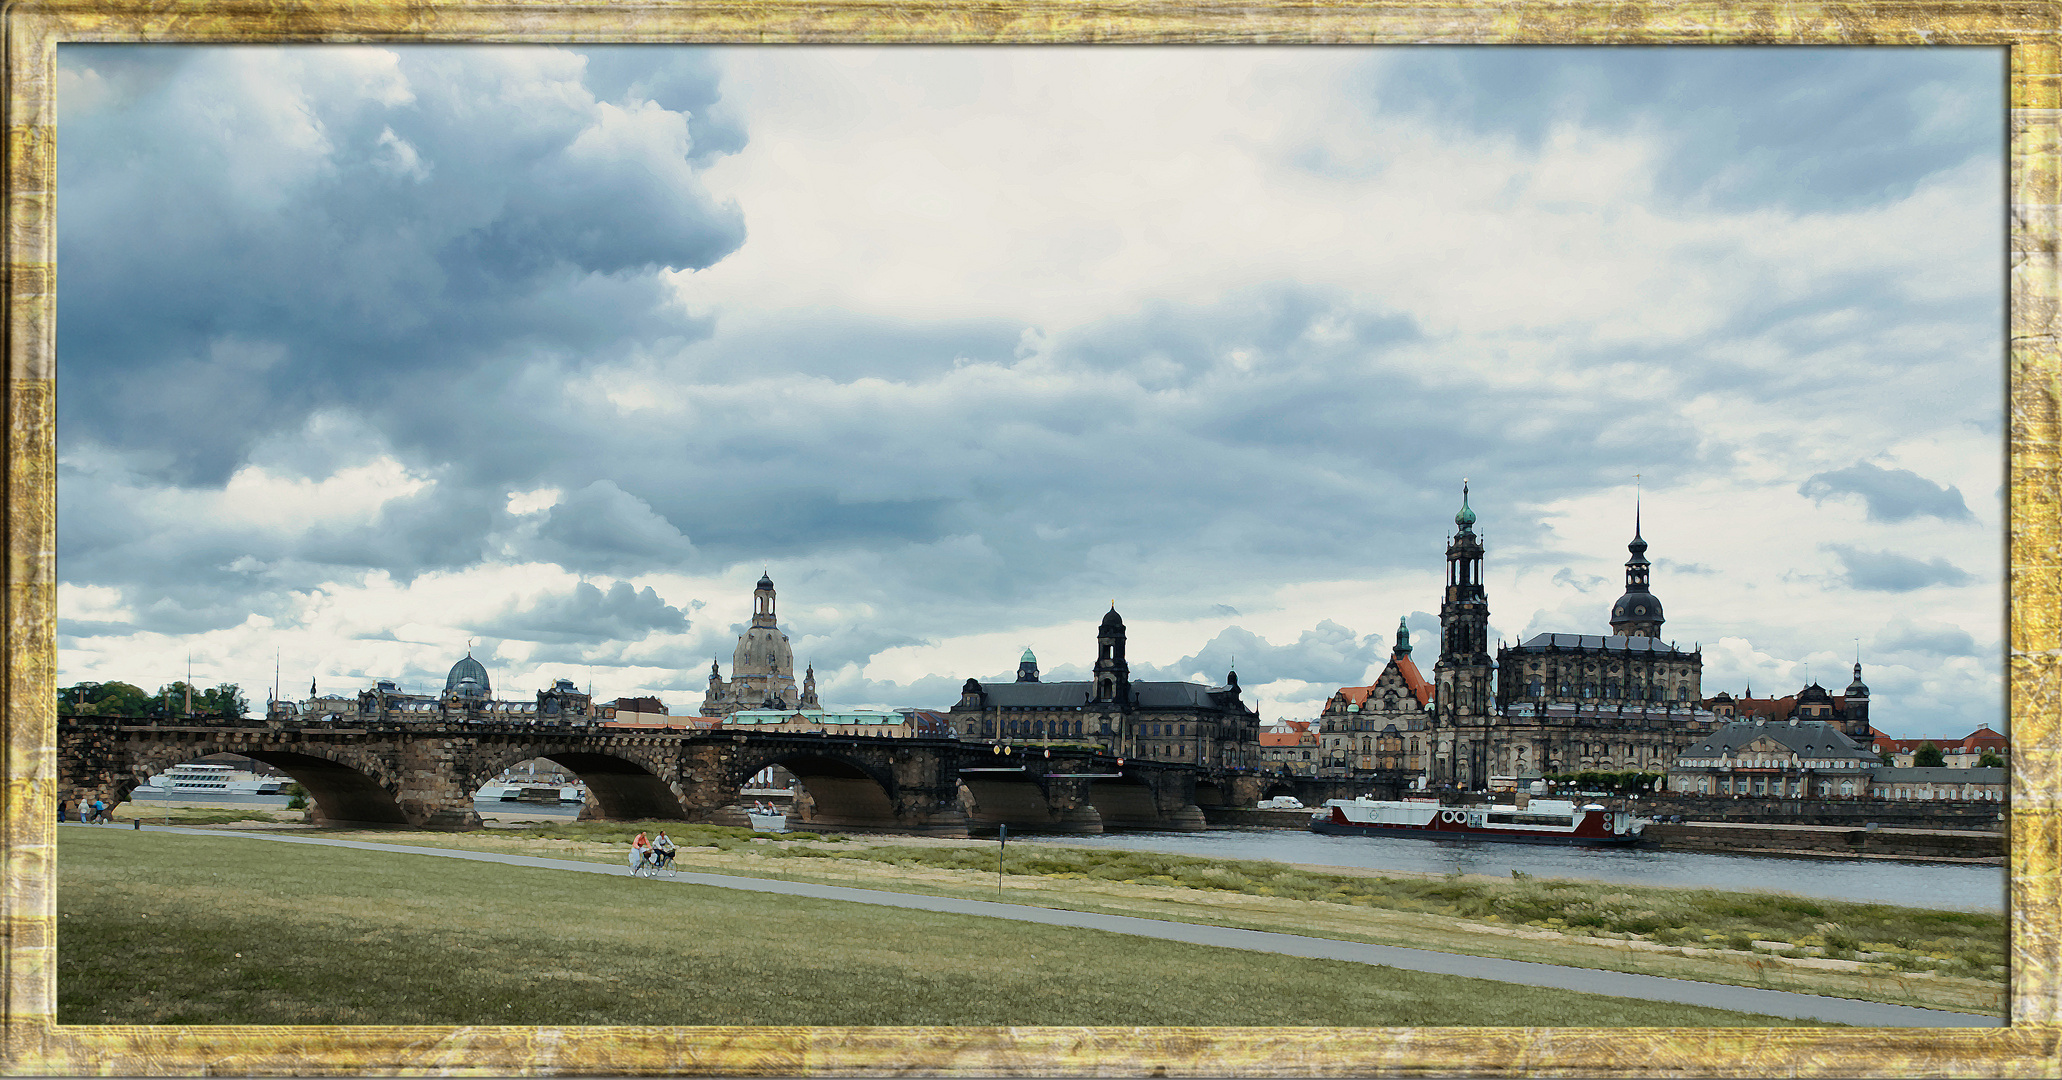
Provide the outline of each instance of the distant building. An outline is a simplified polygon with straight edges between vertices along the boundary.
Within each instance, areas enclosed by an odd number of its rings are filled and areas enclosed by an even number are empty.
[[[1957,739],[1938,738],[1902,739],[1879,736],[1872,742],[1872,748],[1896,767],[1911,768],[1919,748],[1930,743],[1942,752],[1943,767],[1961,769],[1978,768],[1985,754],[1994,755],[2002,765],[2009,765],[2010,755],[2009,742],[2006,737],[1984,725],[1968,735]]]
[[[1317,773],[1321,751],[1319,734],[1313,730],[1314,721],[1285,721],[1259,732],[1260,757],[1263,771],[1281,773],[1297,776],[1313,776]]]
[[[1035,660],[1027,649],[1014,682],[986,686],[971,677],[964,683],[960,700],[947,714],[959,737],[1001,743],[1091,745],[1119,756],[1219,767],[1255,768],[1260,764],[1259,717],[1241,698],[1236,672],[1227,672],[1225,685],[1213,686],[1187,682],[1133,682],[1129,676],[1124,622],[1113,606],[1099,624],[1097,658],[1088,681],[1038,682]]]
[[[2009,778],[2007,769],[2000,767],[1896,767],[1884,766],[1873,769],[1871,794],[1880,799],[1896,801],[1978,801],[2001,802],[2005,800]]]
[[[1426,767],[1427,726],[1435,689],[1414,664],[1408,626],[1400,619],[1391,657],[1375,681],[1366,686],[1340,688],[1328,701],[1319,719],[1321,746],[1321,775],[1347,775],[1381,769],[1380,742],[1385,733],[1401,741],[1402,757],[1400,768],[1419,773]]]
[[[274,701],[267,714],[274,719],[294,718],[306,722],[382,722],[416,720],[444,722],[535,721],[566,721],[589,722],[594,719],[591,697],[568,679],[557,679],[552,687],[537,692],[534,701],[495,699],[487,669],[469,652],[451,667],[443,691],[435,694],[406,693],[392,679],[383,679],[354,696],[313,694],[302,702]]]
[[[915,715],[916,709],[906,712],[882,712],[861,710],[831,711],[818,709],[796,710],[757,709],[736,711],[722,718],[717,726],[723,728],[746,729],[763,733],[822,733],[832,735],[868,737],[910,738],[926,736],[926,727],[934,728],[935,720],[929,723]]]
[[[720,718],[744,710],[773,709],[819,709],[812,667],[807,670],[804,685],[798,689],[793,673],[793,655],[788,636],[777,626],[775,586],[768,575],[761,575],[754,592],[754,610],[751,621],[733,653],[732,678],[723,679],[719,664],[713,661],[701,715]]]
[[[1754,698],[1750,686],[1738,699],[1723,691],[1703,703],[1712,713],[1728,720],[1786,722],[1792,718],[1836,723],[1849,736],[1858,740],[1867,740],[1876,735],[1869,721],[1870,692],[1862,677],[1861,663],[1854,664],[1852,681],[1842,695],[1834,695],[1815,682],[1793,695],[1777,698]]]
[[[1785,797],[1789,799],[1868,797],[1881,761],[1869,747],[1852,739],[1836,720],[1803,720],[1794,718],[1783,721],[1730,721],[1683,749],[1667,772],[1666,790],[1682,795]]]

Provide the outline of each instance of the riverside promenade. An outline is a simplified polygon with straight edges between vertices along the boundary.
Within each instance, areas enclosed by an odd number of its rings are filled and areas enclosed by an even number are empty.
[[[1356,963],[1589,993],[1704,1006],[1792,1018],[1869,1027],[1999,1027],[2004,1022],[1996,1017],[1619,972],[1579,968],[1323,938],[987,901],[898,893],[862,888],[683,872],[672,878],[650,879],[655,889],[686,884],[1014,920],[1063,927],[1090,929],[1202,945]],[[335,839],[313,836],[145,825],[146,830],[199,836],[339,847],[616,876],[629,876],[627,865]]]

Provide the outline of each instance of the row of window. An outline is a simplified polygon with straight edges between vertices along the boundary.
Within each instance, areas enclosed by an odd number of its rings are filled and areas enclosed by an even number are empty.
[[[1615,681],[1606,681],[1600,696],[1597,684],[1591,683],[1576,684],[1565,682],[1558,683],[1558,698],[1578,697],[1585,699],[1601,697],[1607,700],[1632,700],[1667,701],[1666,687],[1657,685],[1644,688],[1635,686],[1621,695],[1621,684]],[[1540,677],[1534,677],[1526,684],[1525,695],[1534,698],[1546,697],[1546,683]],[[1685,702],[1692,700],[1690,687],[1685,683],[1677,688],[1676,701]]]

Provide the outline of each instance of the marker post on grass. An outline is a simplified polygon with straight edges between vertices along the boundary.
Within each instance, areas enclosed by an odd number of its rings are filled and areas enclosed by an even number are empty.
[[[1003,893],[1004,855],[1007,841],[1007,823],[999,824],[998,869],[997,885],[999,899]]]

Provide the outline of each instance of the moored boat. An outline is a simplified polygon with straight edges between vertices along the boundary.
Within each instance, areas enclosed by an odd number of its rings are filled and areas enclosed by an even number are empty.
[[[1329,800],[1312,815],[1310,831],[1335,835],[1362,835],[1596,846],[1614,846],[1638,843],[1646,822],[1629,813],[1611,811],[1597,803],[1579,805],[1569,800],[1532,799],[1523,807],[1511,804],[1447,807],[1430,800],[1387,801],[1364,798]]]
[[[787,819],[786,813],[768,804],[762,803],[755,803],[743,807],[753,831],[766,832],[785,832]]]
[[[173,766],[164,772],[147,778],[137,789],[137,793],[149,796],[172,798],[187,796],[226,795],[278,795],[285,781],[277,777],[261,777],[250,771],[236,769],[230,766],[204,763],[189,763]]]

